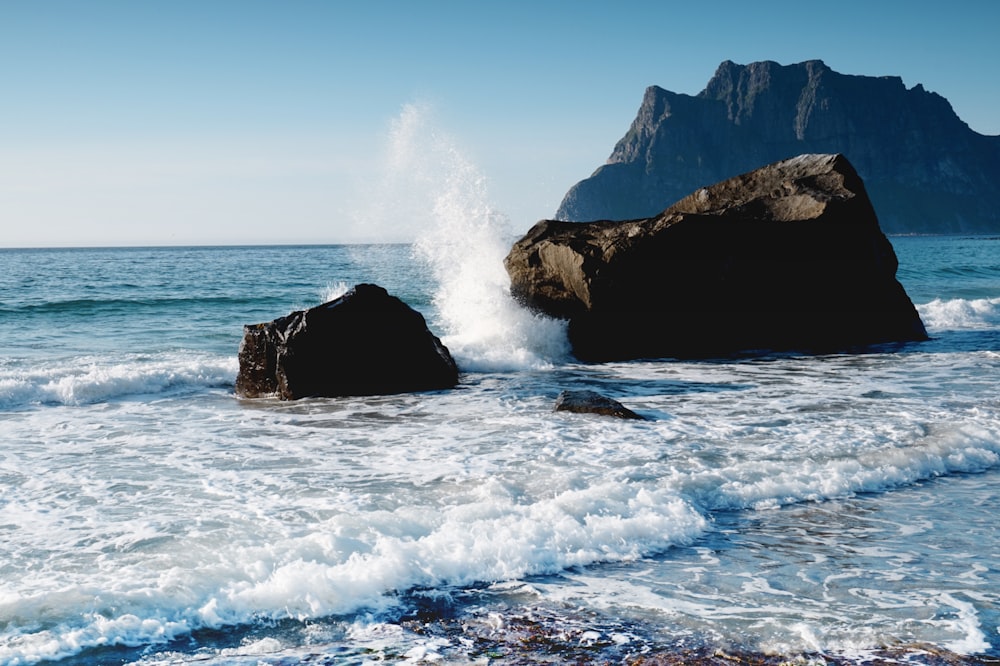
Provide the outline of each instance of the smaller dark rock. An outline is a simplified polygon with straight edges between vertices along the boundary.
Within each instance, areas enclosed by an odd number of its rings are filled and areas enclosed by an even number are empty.
[[[239,368],[235,389],[241,397],[276,396],[287,401],[303,397],[330,397],[352,395],[377,395],[451,388],[458,383],[458,369],[447,348],[430,332],[422,315],[378,285],[360,284],[339,298],[308,310],[298,311],[270,322],[245,326],[239,353]]]
[[[645,420],[645,418],[616,401],[591,390],[579,390],[575,391],[562,391],[556,400],[555,411],[567,411],[575,413],[588,413],[627,419]]]

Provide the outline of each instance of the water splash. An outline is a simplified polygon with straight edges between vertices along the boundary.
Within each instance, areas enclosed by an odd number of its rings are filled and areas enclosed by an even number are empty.
[[[333,283],[328,284],[325,289],[321,292],[320,301],[322,303],[326,303],[334,300],[346,294],[352,287],[343,281],[338,281]]]
[[[405,219],[419,224],[414,247],[417,257],[427,263],[438,285],[433,299],[445,332],[444,341],[464,371],[497,371],[545,367],[566,358],[569,350],[564,323],[528,312],[515,303],[509,294],[509,279],[502,263],[514,238],[508,218],[494,207],[488,196],[486,178],[447,135],[434,128],[428,106],[408,103],[392,125],[387,163],[392,192],[407,199],[409,212]]]

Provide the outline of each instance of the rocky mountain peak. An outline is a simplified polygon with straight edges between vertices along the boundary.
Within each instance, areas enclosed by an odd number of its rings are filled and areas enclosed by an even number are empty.
[[[1000,232],[1000,194],[994,184],[1000,180],[1000,138],[978,135],[960,120],[946,99],[918,84],[908,90],[899,76],[865,76],[840,74],[818,59],[785,66],[769,60],[743,65],[728,60],[721,63],[703,91],[695,96],[679,94],[654,85],[647,88],[635,119],[603,167],[568,191],[555,217],[566,220],[631,219],[653,215],[700,187],[794,155],[805,153],[845,153],[865,180],[885,229],[891,233],[918,232]]]

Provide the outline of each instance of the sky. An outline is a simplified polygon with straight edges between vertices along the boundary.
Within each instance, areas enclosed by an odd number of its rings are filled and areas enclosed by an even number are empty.
[[[947,98],[960,118],[981,134],[1000,135],[1000,1],[952,0],[946,3],[876,0],[829,3],[728,1],[370,0],[351,2],[296,0],[0,0],[0,247],[329,243],[410,240],[422,201],[388,185],[404,119],[412,119],[409,138],[425,172],[456,153],[517,234],[554,213],[567,190],[604,163],[633,120],[648,85],[693,95],[701,91],[722,61],[795,63],[817,58],[844,74],[901,76],[907,88],[918,84]]]

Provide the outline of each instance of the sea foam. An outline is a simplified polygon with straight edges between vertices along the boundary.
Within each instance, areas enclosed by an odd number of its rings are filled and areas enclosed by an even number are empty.
[[[406,105],[392,127],[387,168],[395,195],[407,197],[410,218],[416,220],[414,254],[429,266],[437,283],[433,301],[445,333],[443,339],[463,371],[502,371],[546,367],[566,359],[569,352],[564,323],[528,312],[515,303],[509,292],[509,279],[502,264],[513,237],[509,219],[489,201],[486,178],[463,153],[452,138],[434,128],[428,107],[412,104]]]
[[[936,299],[928,303],[917,306],[918,311],[927,328],[931,330],[955,330],[995,328],[1000,325],[1000,297],[990,299],[952,299],[946,300]]]
[[[17,640],[0,647],[0,664],[63,658],[86,648],[113,645],[161,644],[198,629],[236,625],[266,618],[304,620],[360,610],[391,608],[396,591],[420,587],[458,586],[493,580],[507,580],[605,561],[632,560],[650,552],[693,541],[709,527],[707,519],[670,491],[624,482],[603,483],[526,504],[499,484],[486,482],[479,488],[477,501],[448,507],[403,507],[391,512],[372,512],[365,516],[365,530],[348,513],[329,520],[316,532],[249,547],[231,545],[210,557],[208,543],[196,548],[205,558],[196,570],[168,567],[138,587],[120,587],[114,580],[129,578],[130,586],[137,586],[142,572],[134,566],[89,572],[85,582],[37,593],[34,603],[16,594],[0,595],[0,614],[9,615],[6,608],[34,608],[33,616],[46,618],[50,628],[20,631]],[[80,618],[59,610],[86,607],[88,597],[101,598],[93,611]],[[165,564],[180,555],[161,554]]]
[[[133,354],[116,357],[80,357],[61,361],[57,364],[37,365],[27,368],[10,365],[0,368],[0,408],[10,409],[33,405],[78,405],[99,403],[130,396],[176,393],[231,385],[238,369],[237,358],[193,353],[186,354],[169,353],[152,355]]]

